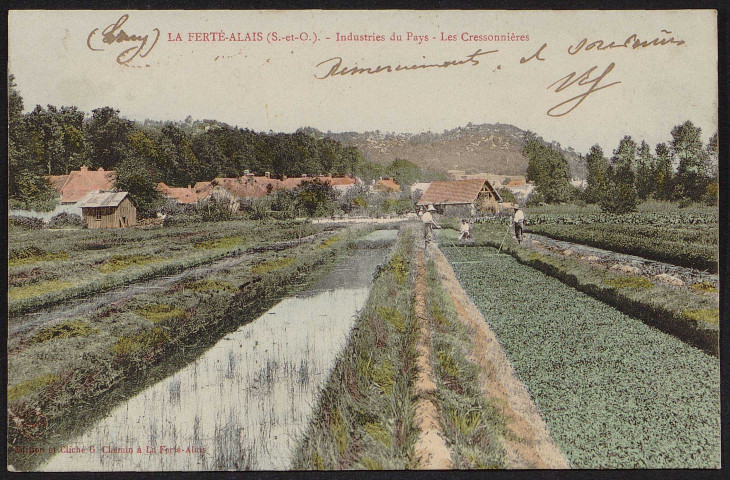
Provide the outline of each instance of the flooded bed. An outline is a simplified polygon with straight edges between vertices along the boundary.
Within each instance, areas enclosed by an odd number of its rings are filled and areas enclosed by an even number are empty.
[[[63,449],[42,468],[47,471],[198,470],[287,469],[297,440],[306,428],[320,391],[348,337],[357,313],[365,305],[375,269],[385,259],[397,231],[370,234],[356,251],[346,258],[310,290],[281,302],[252,322],[227,335],[192,364],[140,393],[112,411],[109,415]]]

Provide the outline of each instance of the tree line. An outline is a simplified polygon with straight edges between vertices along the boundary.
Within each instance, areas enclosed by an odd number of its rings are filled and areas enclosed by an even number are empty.
[[[531,202],[554,203],[576,201],[591,204],[599,204],[604,211],[619,213],[635,211],[639,202],[650,199],[685,202],[700,201],[712,206],[717,204],[719,190],[718,177],[718,160],[719,150],[717,133],[713,134],[704,145],[702,141],[701,130],[689,120],[671,130],[671,142],[657,144],[654,150],[644,141],[638,143],[628,135],[623,137],[611,157],[607,158],[599,145],[592,146],[585,158],[587,166],[587,186],[584,191],[570,185],[570,173],[567,160],[558,150],[539,141],[534,134],[528,132],[523,151],[528,161],[527,179],[535,183],[536,191]]]
[[[260,133],[214,121],[193,122],[190,117],[183,122],[136,122],[121,117],[119,111],[109,106],[95,109],[88,115],[74,106],[38,106],[29,113],[23,113],[23,101],[11,74],[8,78],[9,106],[8,194],[12,205],[22,208],[44,209],[57,197],[47,180],[47,175],[63,175],[84,165],[92,169],[116,170],[117,174],[117,187],[134,191],[143,202],[157,195],[155,185],[160,181],[172,186],[183,186],[220,177],[238,177],[249,171],[259,174],[270,171],[272,175],[300,176],[306,174],[356,175],[368,181],[390,170],[400,174],[404,166],[387,167],[367,162],[357,148],[345,146],[332,139],[312,137],[300,131],[292,134],[278,133]]]

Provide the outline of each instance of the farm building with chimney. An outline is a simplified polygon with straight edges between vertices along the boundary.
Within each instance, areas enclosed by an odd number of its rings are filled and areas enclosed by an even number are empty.
[[[445,215],[464,218],[483,214],[496,213],[499,209],[499,203],[503,200],[487,179],[469,179],[471,180],[433,181],[416,204],[420,207],[434,206]]]

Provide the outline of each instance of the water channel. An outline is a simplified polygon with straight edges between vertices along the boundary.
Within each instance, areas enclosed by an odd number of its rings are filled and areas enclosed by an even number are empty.
[[[193,363],[131,398],[62,449],[42,468],[47,471],[134,471],[243,470],[281,470],[289,468],[291,455],[298,439],[307,427],[319,393],[348,337],[358,312],[364,307],[376,267],[384,261],[398,232],[392,230],[374,232],[363,240],[354,254],[348,256],[312,288],[301,294],[284,300],[252,322],[227,335]]]

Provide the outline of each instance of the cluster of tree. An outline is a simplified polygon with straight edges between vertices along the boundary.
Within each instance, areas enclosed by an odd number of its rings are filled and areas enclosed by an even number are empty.
[[[607,159],[599,145],[594,145],[586,156],[587,170],[587,188],[582,192],[570,184],[570,175],[567,160],[560,150],[539,140],[535,135],[529,132],[526,137],[523,153],[528,160],[527,178],[536,184],[536,193],[532,201],[551,203],[575,201],[597,204],[605,211],[616,213],[635,211],[639,202],[651,198],[668,201],[700,201],[710,204],[716,204],[718,195],[718,133],[713,134],[705,146],[701,140],[701,129],[687,121],[672,128],[670,144],[661,143],[655,146],[654,153],[644,140],[638,145],[630,136],[626,136],[620,141],[611,158]]]
[[[624,136],[610,159],[606,159],[600,146],[594,144],[586,157],[588,170],[587,187],[582,198],[588,203],[597,203],[607,212],[622,213],[635,210],[639,202],[651,198],[668,201],[701,201],[711,205],[717,203],[718,191],[718,133],[713,134],[705,146],[701,139],[701,129],[687,121],[674,127],[671,132],[672,139],[669,144],[661,143],[656,146],[653,154],[650,146],[643,140],[639,145],[629,136]]]
[[[66,174],[85,165],[92,169],[102,168],[117,171],[117,187],[133,192],[136,200],[147,207],[160,200],[155,186],[158,181],[173,186],[183,186],[200,181],[209,181],[216,177],[235,177],[243,175],[247,170],[259,174],[269,172],[273,175],[299,176],[305,174],[357,175],[367,182],[382,174],[384,167],[367,162],[358,150],[327,138],[315,138],[302,132],[291,134],[260,133],[215,122],[206,122],[203,128],[192,128],[190,119],[180,123],[136,122],[121,117],[118,110],[108,107],[94,109],[89,116],[75,107],[38,106],[31,112],[23,114],[23,101],[10,74],[8,78],[9,107],[9,198],[22,206],[37,208],[55,197],[45,176]]]
[[[528,181],[534,182],[537,193],[535,197],[541,202],[548,203],[559,203],[569,201],[574,194],[574,190],[570,183],[571,177],[569,164],[565,156],[558,147],[542,142],[533,132],[527,132],[522,152],[528,161],[526,177]]]

